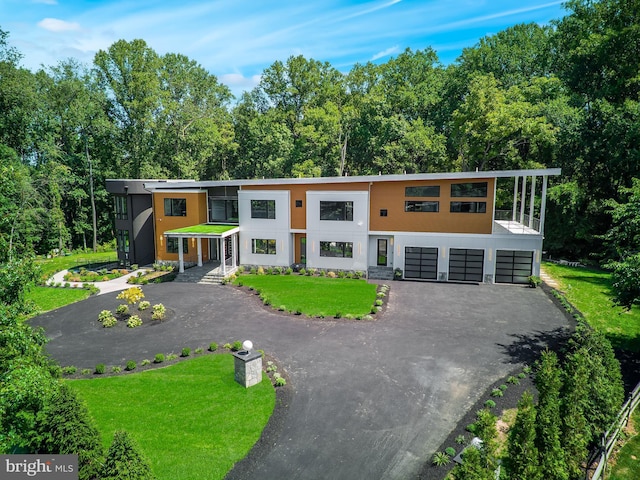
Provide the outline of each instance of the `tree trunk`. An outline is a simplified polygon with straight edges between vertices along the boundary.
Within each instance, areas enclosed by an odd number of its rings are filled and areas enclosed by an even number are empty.
[[[93,252],[96,253],[97,251],[97,217],[95,201],[94,190],[93,173],[92,168],[92,164],[89,153],[87,141],[85,137],[85,151],[88,164],[89,168],[90,192],[90,197],[92,212],[92,218],[93,240]]]

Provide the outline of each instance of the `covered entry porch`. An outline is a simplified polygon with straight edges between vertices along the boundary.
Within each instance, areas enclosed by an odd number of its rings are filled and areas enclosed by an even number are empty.
[[[203,261],[202,240],[207,239],[210,251],[208,257],[211,259],[218,257],[223,275],[233,272],[237,268],[238,256],[238,243],[239,225],[211,224],[200,224],[167,231],[163,232],[166,238],[177,238],[178,251],[179,273],[184,273],[184,260],[183,239],[196,239],[197,249],[197,267],[203,267]]]

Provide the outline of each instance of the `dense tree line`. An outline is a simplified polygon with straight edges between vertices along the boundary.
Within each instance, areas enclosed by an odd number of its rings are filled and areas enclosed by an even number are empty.
[[[32,72],[20,66],[21,54],[10,45],[8,33],[0,29],[0,252],[8,259],[13,251],[87,247],[113,239],[110,200],[104,189],[104,178],[183,178],[208,179],[350,175],[552,167],[561,167],[564,175],[553,180],[549,192],[546,250],[576,258],[621,260],[602,237],[612,225],[611,202],[625,201],[625,191],[640,174],[640,2],[636,0],[567,1],[565,17],[548,26],[520,24],[479,40],[475,46],[465,49],[455,63],[444,67],[433,49],[408,50],[382,64],[358,64],[345,74],[327,63],[296,56],[266,67],[257,86],[234,101],[230,91],[195,61],[177,53],[159,55],[142,40],[120,41],[97,53],[91,65],[82,65],[72,59]],[[636,241],[631,253],[640,249]]]

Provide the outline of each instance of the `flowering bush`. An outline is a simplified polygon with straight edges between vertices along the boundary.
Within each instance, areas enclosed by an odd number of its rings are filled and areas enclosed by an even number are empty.
[[[116,310],[116,313],[121,315],[125,315],[129,313],[129,309],[128,305],[124,304],[122,304],[118,306]]]
[[[150,306],[150,302],[145,300],[139,303],[138,308],[141,311],[143,311],[149,308]]]
[[[102,310],[98,316],[98,321],[101,323],[103,323],[105,319],[108,319],[109,317],[113,317],[112,312],[109,310]]]
[[[157,304],[153,306],[153,310],[152,319],[155,320],[163,320],[165,316],[166,310],[166,309],[163,304]]]
[[[120,300],[125,300],[128,304],[132,305],[138,302],[144,298],[144,294],[140,287],[132,287],[127,289],[120,292],[116,298]]]

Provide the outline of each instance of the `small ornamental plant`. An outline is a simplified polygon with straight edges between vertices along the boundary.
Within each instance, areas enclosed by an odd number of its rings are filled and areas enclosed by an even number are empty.
[[[138,310],[143,311],[149,308],[150,306],[150,302],[148,301],[144,300],[138,303]]]
[[[141,288],[136,286],[137,287],[132,287],[122,291],[116,298],[120,300],[124,300],[130,305],[135,304],[144,298],[144,294]]]
[[[141,319],[138,315],[133,315],[128,319],[127,323],[127,327],[132,328],[140,327],[143,323]]]
[[[125,315],[129,313],[129,306],[126,304],[122,304],[118,306],[116,310],[116,313],[120,315]]]
[[[153,311],[152,318],[154,320],[161,320],[165,319],[166,309],[163,304],[157,304],[152,307]]]

